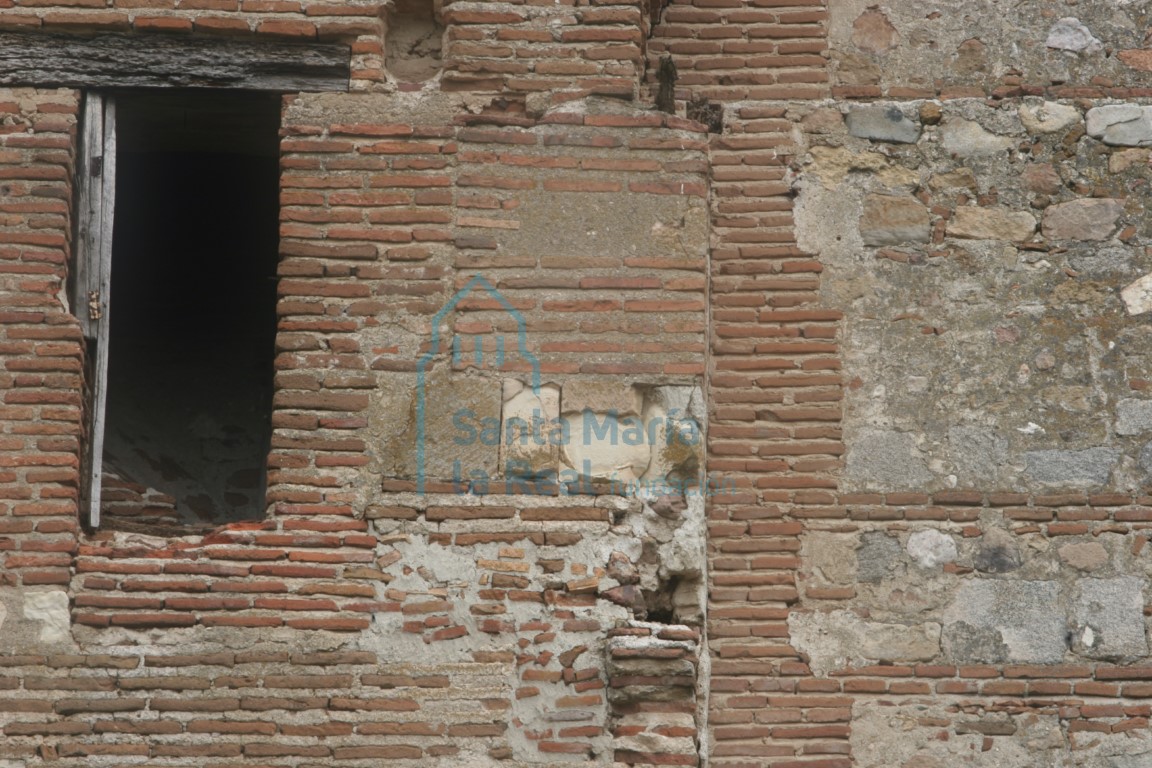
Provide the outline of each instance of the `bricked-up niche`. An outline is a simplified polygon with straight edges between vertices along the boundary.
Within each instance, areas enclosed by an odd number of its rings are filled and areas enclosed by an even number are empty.
[[[275,325],[280,97],[266,93],[170,91],[107,96],[115,105],[115,157],[90,158],[88,174],[115,162],[113,198],[115,213],[111,254],[111,283],[103,300],[110,324],[107,337],[108,366],[105,404],[101,508],[105,524],[161,523],[213,523],[261,516],[264,511],[264,467],[269,447]]]
[[[385,57],[386,72],[401,83],[412,84],[427,81],[439,73],[442,67],[441,51],[445,29],[440,16],[441,0],[397,0],[389,6],[386,18]]]

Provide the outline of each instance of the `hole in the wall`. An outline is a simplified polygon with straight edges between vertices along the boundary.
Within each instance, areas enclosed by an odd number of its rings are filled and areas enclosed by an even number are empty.
[[[678,78],[678,72],[672,57],[669,55],[665,55],[660,58],[656,73],[657,85],[655,100],[656,107],[662,111],[674,115],[676,111],[675,92],[675,84]]]
[[[264,516],[265,466],[269,445],[276,321],[276,272],[278,256],[279,97],[264,94],[176,93],[117,96],[118,126],[115,225],[113,240],[104,493],[106,520],[157,515],[185,522],[218,523]]]
[[[425,82],[439,73],[442,67],[442,47],[445,27],[439,21],[440,0],[395,0],[388,10],[386,22],[387,29],[385,43],[386,68],[391,75],[401,82],[416,83]]]
[[[722,104],[712,103],[702,97],[696,97],[688,102],[686,108],[686,117],[706,125],[710,133],[719,134],[723,132],[724,120],[724,109]]]
[[[647,613],[646,621],[668,624],[680,623],[676,609],[676,593],[680,585],[681,579],[675,576],[661,582],[658,589],[643,591]]]

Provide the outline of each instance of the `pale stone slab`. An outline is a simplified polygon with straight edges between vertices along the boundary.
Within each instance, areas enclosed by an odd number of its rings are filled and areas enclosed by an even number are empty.
[[[1129,398],[1120,401],[1117,405],[1117,420],[1115,426],[1116,433],[1120,435],[1136,435],[1152,430],[1152,400]]]
[[[1046,238],[1054,240],[1100,241],[1108,239],[1116,229],[1116,225],[1124,210],[1122,201],[1114,199],[1082,199],[1051,206],[1046,209],[1043,219],[1043,233]]]
[[[986,208],[971,206],[957,208],[946,229],[948,236],[965,239],[983,239],[1019,242],[1029,239],[1036,230],[1036,220],[1030,213],[1023,211],[1014,211],[1005,207]]]
[[[65,590],[50,590],[48,591],[32,591],[24,593],[24,618],[42,622],[39,639],[43,643],[57,643],[70,639],[70,626],[71,620],[69,599]]]
[[[1145,146],[1152,145],[1152,108],[1126,104],[1124,105],[1107,105],[1090,109],[1087,113],[1086,129],[1089,135],[1113,146]]]
[[[1058,20],[1050,30],[1046,42],[1048,48],[1075,52],[1094,53],[1103,50],[1103,45],[1081,21],[1074,17],[1066,17]]]
[[[1152,272],[1138,279],[1121,290],[1121,297],[1130,315],[1137,315],[1145,313],[1152,309]]]
[[[1022,123],[1027,131],[1034,134],[1045,134],[1058,132],[1074,125],[1082,120],[1081,112],[1074,107],[1053,102],[1045,101],[1039,104],[1025,104],[1019,108],[1018,113]]]
[[[936,658],[940,651],[941,625],[934,622],[925,622],[913,625],[867,621],[850,611],[838,610],[827,613],[792,613],[788,619],[791,640],[795,647],[808,655],[811,668],[818,676],[860,661],[889,661],[894,662],[927,661]]]
[[[914,532],[909,538],[906,544],[906,551],[922,568],[932,568],[955,561],[958,555],[958,551],[954,540],[949,536],[936,530],[931,529]]]
[[[1066,650],[1065,637],[1065,619],[1059,604],[1059,585],[1053,581],[1006,581],[982,579],[963,581],[945,615],[946,623],[963,622],[970,627],[997,632],[1007,649],[1008,660],[1033,663],[1053,663],[1061,661]]]
[[[961,157],[971,157],[991,155],[1003,152],[1015,146],[1017,140],[1010,137],[998,135],[983,128],[979,123],[961,118],[951,118],[945,122],[943,142],[945,149]]]
[[[891,143],[915,143],[920,139],[921,128],[917,123],[910,119],[896,106],[864,106],[851,109],[846,120],[849,134],[855,137]]]
[[[927,243],[930,238],[930,221],[928,209],[914,197],[876,194],[871,194],[865,197],[863,204],[863,211],[859,224],[860,234],[865,245],[873,246],[896,245],[907,243]]]
[[[652,451],[642,418],[638,416],[623,416],[609,412],[596,412],[588,409],[578,413],[567,413],[563,416],[568,436],[562,450],[563,464],[583,477],[620,483],[629,483],[644,475],[651,461]]]

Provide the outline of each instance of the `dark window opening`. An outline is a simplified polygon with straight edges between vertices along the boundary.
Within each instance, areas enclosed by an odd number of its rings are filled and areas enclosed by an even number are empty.
[[[278,237],[278,139],[280,98],[270,94],[225,92],[156,91],[116,95],[116,141],[115,210],[109,309],[108,366],[101,508],[105,522],[121,528],[132,522],[211,524],[264,516],[265,472],[271,429]]]

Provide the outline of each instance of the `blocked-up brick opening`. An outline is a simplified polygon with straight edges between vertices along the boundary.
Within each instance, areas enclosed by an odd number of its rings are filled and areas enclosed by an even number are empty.
[[[113,245],[105,463],[114,477],[104,483],[103,510],[113,521],[208,523],[257,518],[264,513],[264,466],[269,444],[275,325],[279,99],[259,95],[195,96],[174,94],[119,97],[119,117],[115,232]]]
[[[439,73],[442,67],[441,52],[445,28],[440,18],[440,0],[399,0],[390,6],[386,19],[385,58],[387,72],[401,82],[416,83],[427,81]]]

